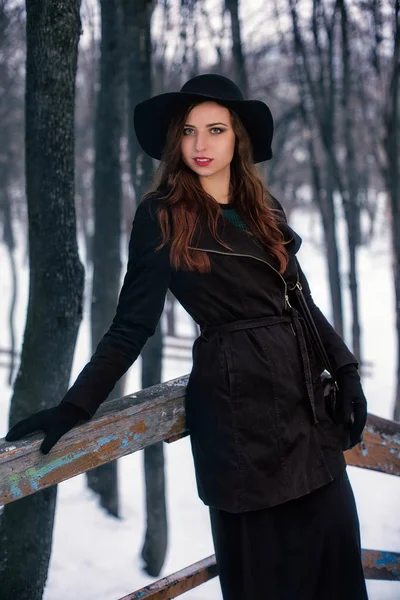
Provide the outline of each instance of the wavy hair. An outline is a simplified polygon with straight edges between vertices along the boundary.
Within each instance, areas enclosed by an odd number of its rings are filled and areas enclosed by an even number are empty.
[[[203,273],[210,272],[211,268],[209,257],[206,253],[189,248],[200,217],[205,215],[212,236],[222,245],[228,249],[233,250],[219,238],[217,231],[218,218],[223,218],[221,208],[214,198],[203,190],[199,177],[184,162],[181,155],[181,140],[188,113],[200,102],[190,105],[187,110],[174,116],[169,126],[166,143],[160,163],[152,182],[151,190],[142,199],[165,192],[163,196],[164,200],[158,209],[158,217],[162,235],[162,243],[155,249],[160,250],[165,244],[171,242],[170,257],[172,267]],[[288,254],[285,248],[284,236],[278,226],[280,211],[274,207],[274,198],[265,187],[253,162],[252,145],[246,130],[237,114],[227,106],[230,113],[232,125],[236,138],[234,153],[231,164],[231,171],[229,195],[231,204],[248,225],[251,231],[247,233],[257,239],[269,253],[277,259],[280,274],[285,271],[288,261]]]

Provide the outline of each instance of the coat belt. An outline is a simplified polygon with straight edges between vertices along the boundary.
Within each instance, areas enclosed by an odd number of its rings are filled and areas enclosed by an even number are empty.
[[[292,318],[289,316],[272,316],[268,317],[264,317],[242,320],[237,320],[219,325],[213,326],[206,326],[201,329],[201,336],[207,340],[208,338],[216,333],[229,332],[266,326],[284,322],[291,322]]]
[[[314,423],[318,423],[316,412],[312,376],[309,357],[307,350],[306,342],[303,329],[300,322],[299,313],[292,307],[288,316],[272,316],[241,320],[237,320],[219,325],[211,326],[206,326],[201,329],[201,336],[204,340],[208,341],[211,336],[217,333],[232,332],[246,329],[250,329],[264,326],[268,326],[280,323],[287,322],[291,323],[298,341],[303,367],[306,389],[313,415]]]

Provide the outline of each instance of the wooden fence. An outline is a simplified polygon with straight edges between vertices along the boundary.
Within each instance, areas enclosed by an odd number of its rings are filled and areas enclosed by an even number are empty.
[[[188,375],[146,389],[131,395],[104,403],[91,420],[73,429],[61,439],[48,455],[44,456],[38,451],[43,435],[35,434],[23,440],[11,444],[0,438],[0,505],[9,503],[80,474],[93,468],[134,452],[159,441],[173,442],[188,434],[185,428],[184,401]],[[345,454],[347,464],[396,476],[400,476],[400,423],[388,420],[369,414],[363,443]],[[120,600],[163,600],[175,598],[217,575],[216,558],[212,556],[132,593]],[[400,553],[368,549],[363,549],[363,565],[366,578],[400,581]]]

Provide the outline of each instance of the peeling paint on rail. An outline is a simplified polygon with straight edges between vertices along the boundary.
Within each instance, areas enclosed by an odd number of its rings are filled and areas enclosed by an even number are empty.
[[[39,449],[43,437],[37,434],[11,445],[0,439],[0,505],[14,501],[113,460],[141,449],[151,444],[174,436],[185,431],[184,401],[187,378],[181,377],[166,384],[160,384],[137,393],[104,403],[94,418],[80,425],[69,432],[58,442],[48,455],[43,455]]]

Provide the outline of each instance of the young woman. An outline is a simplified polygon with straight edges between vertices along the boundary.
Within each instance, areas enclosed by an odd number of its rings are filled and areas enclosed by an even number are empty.
[[[161,162],[153,192],[146,195],[137,208],[130,241],[128,266],[113,322],[89,361],[58,406],[38,413],[15,425],[5,438],[11,441],[39,429],[47,432],[41,449],[46,454],[62,435],[83,418],[90,418],[137,357],[159,321],[168,287],[202,329],[193,346],[193,364],[186,392],[186,418],[190,432],[199,496],[210,507],[211,525],[224,600],[365,600],[367,596],[361,561],[359,523],[342,449],[342,434],[345,429],[355,445],[364,427],[367,411],[355,358],[315,304],[296,256],[302,240],[288,225],[282,207],[265,188],[253,164],[272,158],[273,120],[268,106],[259,100],[245,101],[237,85],[224,77],[210,73],[190,79],[179,92],[159,95],[137,105],[135,112],[135,132],[144,151]],[[299,282],[338,381],[338,402],[343,414],[342,428],[335,424],[327,412],[320,375],[324,367],[319,361],[304,320],[296,308],[293,290]]]

